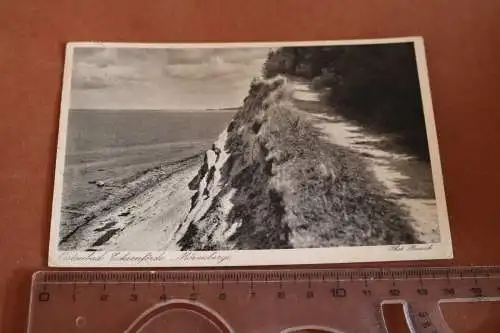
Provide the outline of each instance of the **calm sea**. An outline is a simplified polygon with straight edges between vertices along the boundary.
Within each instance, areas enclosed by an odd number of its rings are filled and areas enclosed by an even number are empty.
[[[177,142],[212,140],[216,139],[221,132],[233,117],[234,112],[228,111],[217,111],[193,112],[171,111],[165,112],[161,111],[99,110],[70,110],[69,115],[67,133],[67,154],[96,151],[106,148],[110,148],[158,145]]]
[[[122,110],[118,111],[72,110],[69,114],[67,133],[67,142],[63,189],[63,207],[71,209],[70,213],[65,212],[67,221],[71,220],[73,212],[81,210],[107,196],[106,190],[95,185],[95,181],[101,181],[116,188],[127,184],[129,178],[163,162],[174,162],[203,152],[210,147],[233,117],[234,112],[227,111],[187,112],[135,111]]]

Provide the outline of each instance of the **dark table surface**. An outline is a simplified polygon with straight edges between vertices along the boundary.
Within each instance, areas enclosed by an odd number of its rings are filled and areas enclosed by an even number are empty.
[[[454,261],[433,261],[433,265],[483,265],[500,264],[500,207],[498,192],[500,185],[500,106],[500,0],[448,0],[419,2],[402,0],[374,0],[370,1],[300,0],[206,1],[196,0],[168,1],[90,0],[82,1],[60,0],[42,1],[28,0],[0,1],[0,227],[0,330],[5,333],[25,331],[30,277],[35,270],[46,267],[51,204],[63,62],[64,44],[69,41],[123,41],[132,42],[325,40],[409,36],[424,36],[434,108],[439,141],[455,256]],[[485,318],[490,308],[482,309],[457,318],[464,321],[461,326],[495,333],[500,325],[500,316],[494,320]]]

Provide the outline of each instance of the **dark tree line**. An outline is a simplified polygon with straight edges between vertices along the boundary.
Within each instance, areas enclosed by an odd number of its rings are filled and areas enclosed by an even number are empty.
[[[313,88],[322,92],[322,97],[336,112],[373,130],[391,134],[397,139],[397,143],[424,160],[429,160],[426,131],[413,43],[399,43],[395,44],[382,44],[337,46],[285,47],[270,52],[264,67],[264,75],[270,78],[280,73],[312,80]]]

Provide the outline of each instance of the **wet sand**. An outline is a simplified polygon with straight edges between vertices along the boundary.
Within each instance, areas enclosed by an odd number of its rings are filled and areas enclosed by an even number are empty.
[[[156,177],[158,173],[169,172],[168,176],[146,189],[139,188],[136,196],[131,199],[116,205],[108,211],[104,211],[90,223],[78,229],[64,244],[65,249],[121,251],[177,250],[176,240],[183,235],[178,235],[176,232],[184,221],[188,211],[192,192],[188,188],[188,184],[198,170],[200,159],[192,159],[172,166],[169,170],[156,169],[145,177]]]

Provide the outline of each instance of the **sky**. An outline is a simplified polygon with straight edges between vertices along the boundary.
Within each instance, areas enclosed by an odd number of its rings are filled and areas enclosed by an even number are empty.
[[[243,98],[247,95],[251,79],[259,75],[269,49],[265,48],[188,48],[178,49],[98,47],[78,47],[74,49],[71,82],[70,107],[74,109],[123,109],[186,110],[237,107],[242,105]]]

